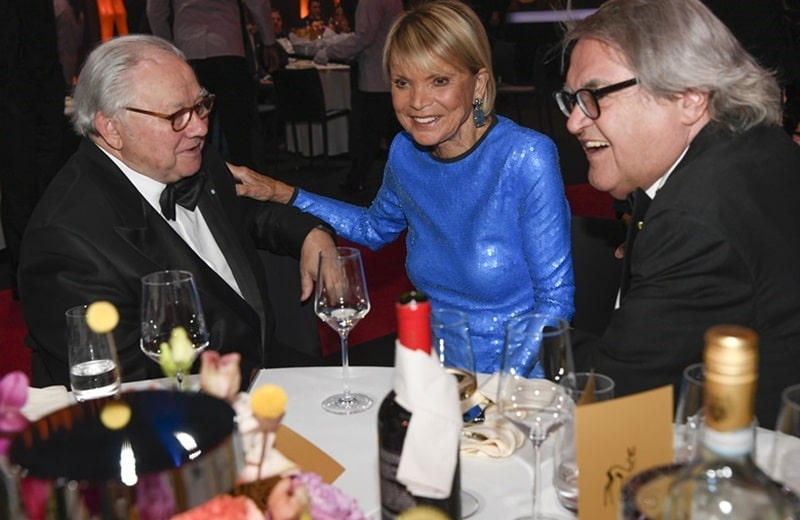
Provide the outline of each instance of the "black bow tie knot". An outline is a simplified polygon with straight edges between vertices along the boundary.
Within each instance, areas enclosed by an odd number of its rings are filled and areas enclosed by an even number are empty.
[[[159,199],[162,213],[167,220],[175,220],[176,214],[176,203],[191,211],[196,208],[205,183],[205,174],[201,171],[196,174],[182,179],[174,183],[166,185]]]

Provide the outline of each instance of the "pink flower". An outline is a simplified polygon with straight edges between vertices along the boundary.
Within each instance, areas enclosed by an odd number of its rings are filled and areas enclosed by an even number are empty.
[[[202,391],[224,400],[233,401],[240,390],[241,383],[240,362],[240,353],[229,353],[221,356],[218,352],[211,350],[206,350],[201,353],[200,386]]]
[[[21,410],[27,401],[29,381],[27,375],[20,371],[15,371],[9,373],[0,380],[0,455],[7,454],[13,435],[26,427],[28,422]]]
[[[306,489],[311,501],[311,517],[315,520],[367,520],[355,499],[345,494],[334,486],[324,483],[320,475],[312,472],[302,472],[292,476],[293,481]]]

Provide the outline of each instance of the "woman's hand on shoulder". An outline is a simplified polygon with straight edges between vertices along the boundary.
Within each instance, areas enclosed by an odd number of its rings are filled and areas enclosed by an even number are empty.
[[[236,186],[236,192],[238,196],[244,196],[261,201],[272,201],[286,204],[290,201],[294,193],[295,188],[277,180],[261,174],[245,166],[238,166],[227,163],[229,169],[234,177],[238,182]]]

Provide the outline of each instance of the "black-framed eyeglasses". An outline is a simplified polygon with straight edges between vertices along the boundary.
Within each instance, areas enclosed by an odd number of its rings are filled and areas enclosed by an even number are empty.
[[[183,108],[171,114],[167,114],[131,107],[125,107],[125,110],[151,116],[170,121],[173,130],[179,132],[186,128],[191,120],[193,114],[197,114],[200,119],[204,119],[208,117],[214,105],[215,95],[210,93],[203,96],[198,103],[190,107]]]
[[[555,92],[554,96],[562,113],[569,118],[576,104],[580,107],[581,111],[589,118],[594,120],[600,117],[599,99],[606,95],[629,87],[638,84],[638,78],[633,78],[628,80],[597,89],[582,88],[573,93],[562,90]]]

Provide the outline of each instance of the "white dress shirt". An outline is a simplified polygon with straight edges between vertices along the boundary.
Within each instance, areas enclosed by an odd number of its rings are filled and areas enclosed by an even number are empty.
[[[176,204],[176,217],[174,221],[166,219],[161,212],[159,198],[166,184],[160,182],[134,170],[104,150],[103,151],[120,169],[141,195],[206,264],[221,277],[242,297],[241,291],[229,265],[208,226],[199,206],[192,211]]]

